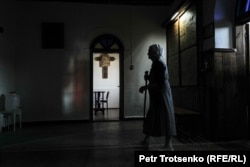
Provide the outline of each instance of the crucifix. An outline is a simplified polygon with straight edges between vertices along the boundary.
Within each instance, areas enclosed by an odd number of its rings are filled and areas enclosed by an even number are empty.
[[[107,54],[101,54],[100,56],[95,58],[96,61],[99,61],[99,66],[102,67],[102,78],[106,79],[107,77],[108,79],[108,66],[110,66],[110,61],[114,61],[116,59],[113,57],[111,57]]]

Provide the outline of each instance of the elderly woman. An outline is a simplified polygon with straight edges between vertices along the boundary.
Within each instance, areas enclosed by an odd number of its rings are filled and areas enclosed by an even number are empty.
[[[151,59],[152,63],[151,69],[148,77],[144,78],[149,80],[149,84],[145,86],[140,87],[139,92],[142,93],[147,90],[149,91],[150,102],[149,109],[143,124],[143,132],[145,135],[145,139],[140,143],[145,147],[149,147],[150,141],[150,137],[156,137],[165,136],[165,141],[164,150],[173,150],[172,141],[172,136],[176,135],[176,130],[174,110],[172,95],[170,85],[168,79],[169,79],[167,65],[161,60],[163,53],[163,49],[159,44],[154,44],[149,47],[148,54],[148,58]]]

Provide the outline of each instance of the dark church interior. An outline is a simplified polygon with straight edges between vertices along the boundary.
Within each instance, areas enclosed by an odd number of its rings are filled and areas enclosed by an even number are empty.
[[[250,98],[250,0],[101,0],[0,0],[0,167],[62,167],[66,166],[77,167],[98,167],[105,166],[134,167],[135,151],[157,151],[164,143],[164,137],[155,137],[151,138],[150,148],[142,148],[140,142],[144,136],[142,131],[144,116],[149,106],[149,96],[139,93],[140,86],[145,85],[144,75],[151,67],[147,54],[147,50],[150,45],[156,43],[164,47],[165,54],[163,59],[167,64],[174,105],[177,134],[173,139],[174,151],[212,151],[250,151],[249,109]]]

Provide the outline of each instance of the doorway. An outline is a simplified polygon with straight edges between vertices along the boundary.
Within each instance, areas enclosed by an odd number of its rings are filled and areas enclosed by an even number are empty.
[[[92,43],[91,46],[90,58],[91,62],[90,67],[91,75],[90,79],[91,83],[90,112],[90,121],[117,121],[123,118],[123,84],[122,86],[123,80],[123,71],[122,73],[123,65],[123,47],[118,39],[114,36],[109,34],[105,34],[97,37]]]

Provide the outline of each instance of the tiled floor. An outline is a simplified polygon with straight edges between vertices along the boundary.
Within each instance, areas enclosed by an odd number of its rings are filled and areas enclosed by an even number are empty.
[[[93,120],[96,121],[108,121],[113,120],[111,121],[118,120],[119,120],[119,111],[120,113],[119,109],[109,109],[108,111],[106,110],[105,109],[104,113],[100,112],[100,111],[96,113],[94,111],[93,114]]]
[[[134,153],[138,150],[145,150],[138,144],[143,137],[142,130],[142,121],[139,120],[129,121],[96,122],[88,123],[85,122],[48,124],[35,125],[31,126],[24,125],[23,129],[13,133],[13,131],[5,131],[0,134],[0,167],[63,167],[69,166],[72,167],[113,167],[134,167]],[[216,151],[220,150],[224,151],[233,150],[250,150],[250,142],[244,140],[238,141],[216,142],[211,142],[199,136],[195,136],[191,137],[187,134],[184,133],[174,138],[173,142],[175,151]],[[151,138],[152,147],[148,150],[158,150],[163,144],[164,138]]]

